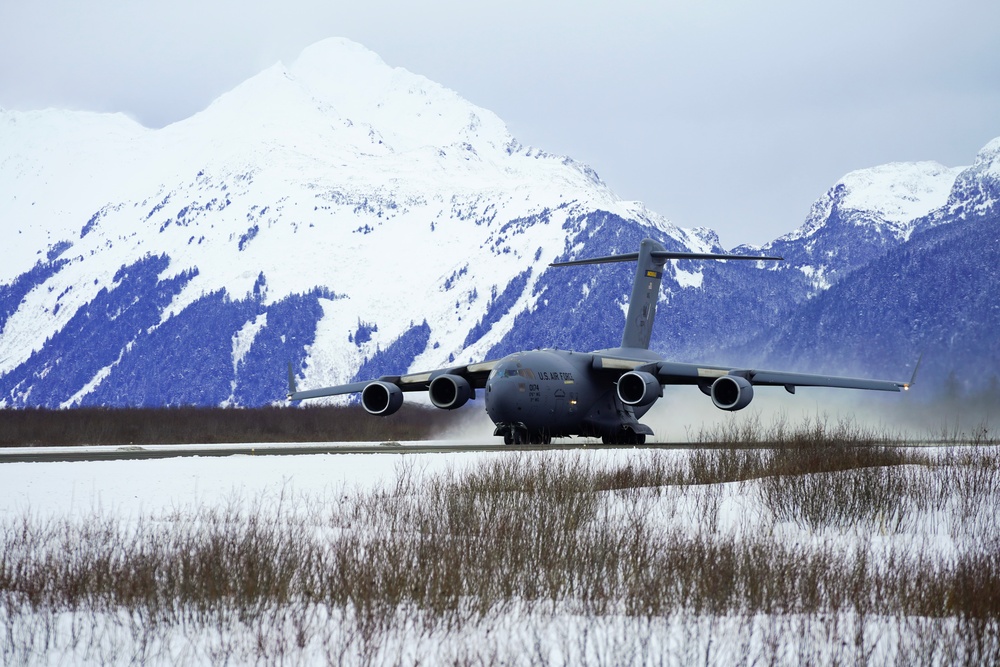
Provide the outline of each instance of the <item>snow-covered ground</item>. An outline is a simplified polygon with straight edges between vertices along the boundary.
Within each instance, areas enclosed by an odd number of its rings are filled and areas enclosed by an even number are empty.
[[[848,589],[858,571],[843,572],[843,608],[775,609],[768,613],[691,607],[691,603],[637,610],[635,601],[648,593],[639,590],[601,605],[570,593],[558,599],[508,599],[483,611],[472,596],[442,615],[403,601],[381,614],[376,628],[358,607],[295,601],[254,609],[248,618],[218,610],[178,616],[182,620],[164,627],[134,608],[29,610],[0,597],[1,660],[37,664],[94,663],[217,664],[221,662],[307,664],[741,664],[768,663],[947,664],[971,657],[984,658],[998,651],[996,616],[984,619],[984,636],[969,639],[969,624],[947,614],[875,613],[852,605]],[[8,545],[25,525],[51,527],[68,536],[80,527],[111,526],[112,535],[142,535],[169,524],[190,531],[210,521],[256,521],[279,530],[296,525],[332,543],[364,524],[367,540],[390,524],[365,524],[362,515],[402,504],[393,532],[418,530],[400,519],[433,503],[433,480],[457,481],[499,463],[519,462],[523,469],[622,471],[677,467],[688,471],[739,464],[739,457],[757,453],[596,449],[564,452],[244,456],[60,463],[12,463],[0,465],[0,536]],[[645,541],[623,551],[655,545],[654,560],[675,549],[694,562],[710,559],[723,569],[727,552],[757,558],[821,563],[825,559],[875,570],[885,567],[920,574],[930,561],[944,573],[996,548],[1000,502],[995,486],[998,455],[996,447],[919,449],[923,464],[798,476],[801,506],[789,513],[771,496],[783,488],[767,478],[709,484],[684,483],[601,492],[594,520],[578,530],[608,533],[613,542],[643,534]],[[871,494],[880,509],[870,513],[863,507],[849,520],[831,514],[811,519],[809,502],[853,504],[836,493]],[[726,585],[726,575],[711,568],[696,585]],[[829,583],[818,582],[813,593],[830,600]],[[537,499],[525,498],[522,511],[535,517]],[[68,548],[57,540],[35,549]],[[648,586],[672,585],[652,578]],[[364,557],[379,560],[370,546]],[[897,494],[886,501],[880,489]],[[650,573],[664,566],[651,561]],[[987,562],[986,577],[997,569]],[[941,636],[957,638],[942,645]]]
[[[363,492],[394,481],[398,466],[413,458],[429,473],[452,467],[463,467],[496,455],[479,453],[413,454],[406,455],[378,453],[379,443],[370,443],[374,454],[354,454],[205,457],[120,461],[13,463],[0,465],[0,517],[15,517],[24,513],[87,516],[96,510],[136,515],[189,506],[225,506],[234,498],[249,499],[279,497],[282,493],[321,497],[345,491]],[[260,444],[259,450],[281,449],[282,445]],[[17,448],[4,451],[30,452],[33,448]],[[51,452],[53,448],[38,448],[43,452]],[[205,446],[219,449],[218,445]]]

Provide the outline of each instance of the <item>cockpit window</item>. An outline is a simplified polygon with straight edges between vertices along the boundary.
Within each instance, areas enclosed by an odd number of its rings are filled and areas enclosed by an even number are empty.
[[[535,381],[535,374],[531,369],[521,368],[517,368],[507,367],[509,368],[495,370],[496,376],[505,378],[512,377],[520,377]]]

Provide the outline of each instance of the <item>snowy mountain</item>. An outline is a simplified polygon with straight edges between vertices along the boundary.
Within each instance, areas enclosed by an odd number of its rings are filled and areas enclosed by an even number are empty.
[[[890,164],[851,172],[838,181],[813,206],[802,227],[761,247],[739,246],[733,252],[778,255],[786,260],[765,271],[748,273],[723,263],[705,263],[696,270],[698,289],[684,289],[670,294],[670,321],[657,329],[653,337],[656,347],[684,358],[715,359],[738,366],[768,363],[786,366],[818,365],[817,373],[825,370],[822,365],[804,357],[812,353],[830,353],[821,360],[825,362],[845,353],[826,339],[814,340],[809,350],[794,346],[798,353],[778,354],[771,341],[808,302],[859,268],[866,266],[907,241],[918,227],[930,226],[925,217],[945,204],[962,168],[947,168],[932,162]],[[844,359],[836,358],[838,367]]]
[[[925,355],[919,378],[924,391],[977,395],[1000,387],[1000,293],[1000,172],[1000,139],[995,139],[980,151],[973,165],[959,172],[943,204],[909,224],[910,237],[893,246],[793,312],[777,329],[763,334],[753,343],[769,364],[796,362],[807,369],[846,373],[865,373],[896,377],[921,354]]]
[[[0,406],[147,405],[261,405],[283,400],[288,360],[305,387],[489,358],[517,349],[551,346],[593,349],[619,344],[633,266],[548,268],[553,259],[631,252],[648,236],[675,250],[722,252],[714,232],[679,228],[638,203],[622,201],[584,164],[520,144],[496,116],[426,78],[386,65],[377,55],[352,42],[332,38],[308,48],[289,67],[278,63],[220,97],[199,114],[159,130],[146,129],[124,116],[54,110],[0,113],[0,211],[7,251],[0,267]],[[996,218],[1000,141],[994,141],[965,171],[928,163],[886,165],[849,174],[817,202],[803,227],[765,247],[788,257],[786,264],[670,262],[652,346],[681,360],[744,363],[773,358],[789,335],[814,336],[812,349],[786,348],[799,368],[826,360],[839,343],[823,327],[853,309],[848,283],[899,255],[919,259],[933,235]],[[916,343],[909,329],[892,342],[907,354]],[[807,315],[830,303],[819,322]]]
[[[781,255],[786,259],[780,270],[800,271],[809,281],[812,294],[828,288],[843,276],[909,239],[919,221],[931,212],[945,205],[957,178],[964,168],[948,168],[934,162],[888,164],[851,172],[838,181],[824,196],[814,203],[804,225],[799,229],[764,246],[764,251]]]
[[[979,151],[973,165],[959,174],[945,205],[928,217],[928,224],[934,226],[957,220],[984,219],[995,218],[1000,211],[1000,136],[990,142]]]
[[[716,249],[704,233],[681,230],[638,204],[620,201],[587,166],[519,144],[497,117],[427,79],[386,65],[372,52],[345,40],[327,40],[307,49],[292,66],[275,65],[222,96],[201,113],[160,130],[144,129],[124,117],[61,111],[3,112],[0,118],[0,189],[14,195],[0,202],[0,217],[14,238],[0,280],[0,387],[5,405],[232,403],[249,406],[282,399],[285,360],[294,360],[304,385],[346,381],[379,365],[432,366],[487,354],[508,333],[516,314],[535,307],[543,267],[569,250],[599,254],[636,247],[632,240],[652,235],[677,248]],[[628,284],[614,286],[621,302]]]

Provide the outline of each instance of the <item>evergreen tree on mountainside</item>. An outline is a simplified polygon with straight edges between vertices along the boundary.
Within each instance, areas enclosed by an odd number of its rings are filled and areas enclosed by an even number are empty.
[[[808,371],[873,375],[906,379],[904,372],[923,353],[918,385],[932,393],[948,395],[957,385],[963,393],[985,391],[1000,362],[1000,289],[1000,216],[989,213],[936,226],[914,235],[907,243],[874,261],[809,302],[791,316],[774,337],[763,336],[768,364],[796,364]]]

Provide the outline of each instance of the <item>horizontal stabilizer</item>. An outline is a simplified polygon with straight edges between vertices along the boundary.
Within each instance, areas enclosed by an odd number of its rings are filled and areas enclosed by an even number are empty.
[[[704,253],[677,252],[662,250],[654,250],[649,253],[652,258],[663,260],[683,259],[698,260],[759,260],[782,261],[784,257],[776,256],[758,256],[736,255]],[[550,266],[565,266],[637,261],[640,253],[625,253],[617,255],[550,263]]]
[[[648,349],[665,265],[668,260],[781,260],[781,257],[736,255],[705,253],[677,252],[666,250],[659,242],[647,238],[642,241],[639,252],[559,262],[554,262],[549,265],[554,267],[623,262],[637,262],[636,271],[621,344],[621,348]]]

